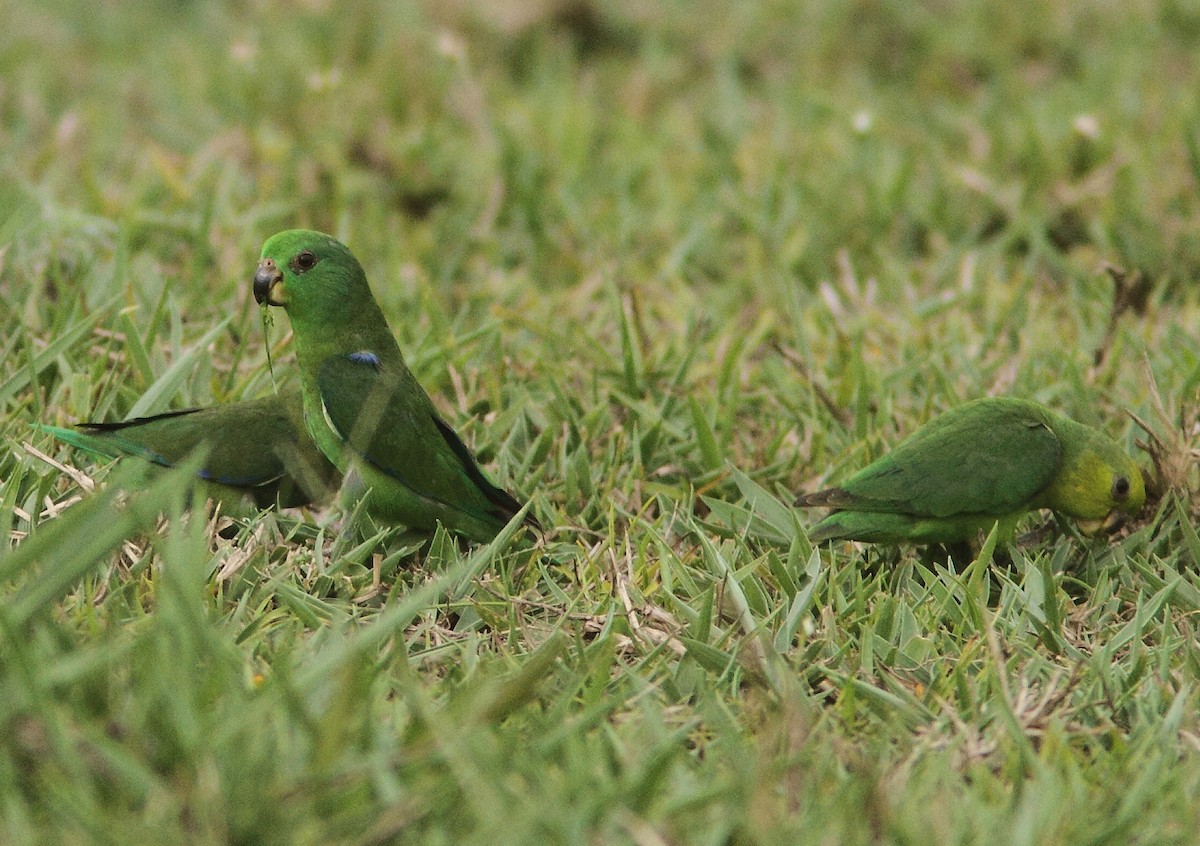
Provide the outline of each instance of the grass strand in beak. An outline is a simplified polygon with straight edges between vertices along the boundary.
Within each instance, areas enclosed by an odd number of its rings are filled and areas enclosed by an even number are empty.
[[[270,331],[273,325],[273,315],[271,314],[269,305],[265,303],[260,308],[263,328],[269,373],[274,391],[278,394],[278,386],[275,377],[273,367],[273,359],[270,340]]]

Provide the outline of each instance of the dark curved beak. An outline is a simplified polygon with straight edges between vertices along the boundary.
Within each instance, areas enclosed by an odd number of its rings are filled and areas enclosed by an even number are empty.
[[[256,302],[261,305],[283,306],[285,302],[283,294],[283,275],[276,265],[273,259],[260,260],[253,281],[253,292]]]
[[[1088,520],[1077,520],[1077,525],[1083,534],[1090,537],[1096,537],[1102,535],[1110,535],[1119,531],[1126,523],[1128,515],[1117,509],[1113,509],[1106,517]]]
[[[1107,517],[1104,521],[1102,526],[1104,533],[1110,535],[1115,533],[1121,529],[1127,521],[1128,517],[1124,512],[1114,509]]]

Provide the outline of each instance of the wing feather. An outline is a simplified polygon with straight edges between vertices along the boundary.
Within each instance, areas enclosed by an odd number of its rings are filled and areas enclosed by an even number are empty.
[[[419,496],[464,511],[476,511],[504,521],[521,509],[521,503],[488,480],[463,442],[437,414],[427,396],[407,369],[391,372],[374,355],[362,352],[327,358],[319,367],[318,382],[323,412],[330,427],[361,459]]]
[[[970,514],[1006,514],[1023,508],[1051,483],[1061,463],[1063,449],[1056,435],[1027,404],[989,403],[969,404],[935,419],[844,484],[841,489],[847,497],[837,506],[856,510],[894,512],[938,518]]]

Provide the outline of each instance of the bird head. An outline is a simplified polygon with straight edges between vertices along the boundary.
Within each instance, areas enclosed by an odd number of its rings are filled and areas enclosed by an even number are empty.
[[[1145,488],[1143,474],[1131,457],[1116,443],[1100,433],[1089,430],[1089,436],[1065,457],[1063,472],[1053,487],[1051,507],[1076,519],[1082,531],[1087,534],[1110,533],[1121,527],[1127,519],[1140,511],[1145,501]]]
[[[342,320],[352,320],[365,301],[370,301],[371,297],[362,268],[351,252],[340,242],[326,234],[305,230],[288,230],[274,235],[265,242],[253,281],[253,295],[259,304],[284,307],[294,323],[312,316],[334,326]]]

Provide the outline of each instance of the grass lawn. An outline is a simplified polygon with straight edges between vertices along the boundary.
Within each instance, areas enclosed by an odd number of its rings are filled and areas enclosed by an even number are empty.
[[[0,4],[0,506],[9,539],[0,558],[0,843],[149,844],[1159,844],[1200,843],[1200,556],[1193,449],[1200,434],[1200,11],[1191,2],[634,2],[627,0],[116,2],[27,1]],[[94,462],[34,428],[245,400],[295,381],[286,319],[265,326],[250,285],[262,240],[292,226],[330,231],[358,254],[412,369],[494,479],[532,501],[546,538],[510,536],[477,548],[394,533],[367,542],[338,530],[337,511],[187,513],[188,475]],[[1153,495],[1141,517],[1112,540],[1087,539],[1047,514],[1032,515],[1009,567],[981,558],[961,573],[917,549],[808,544],[794,494],[840,481],[935,414],[977,396],[1032,397],[1119,440],[1151,471]]]

